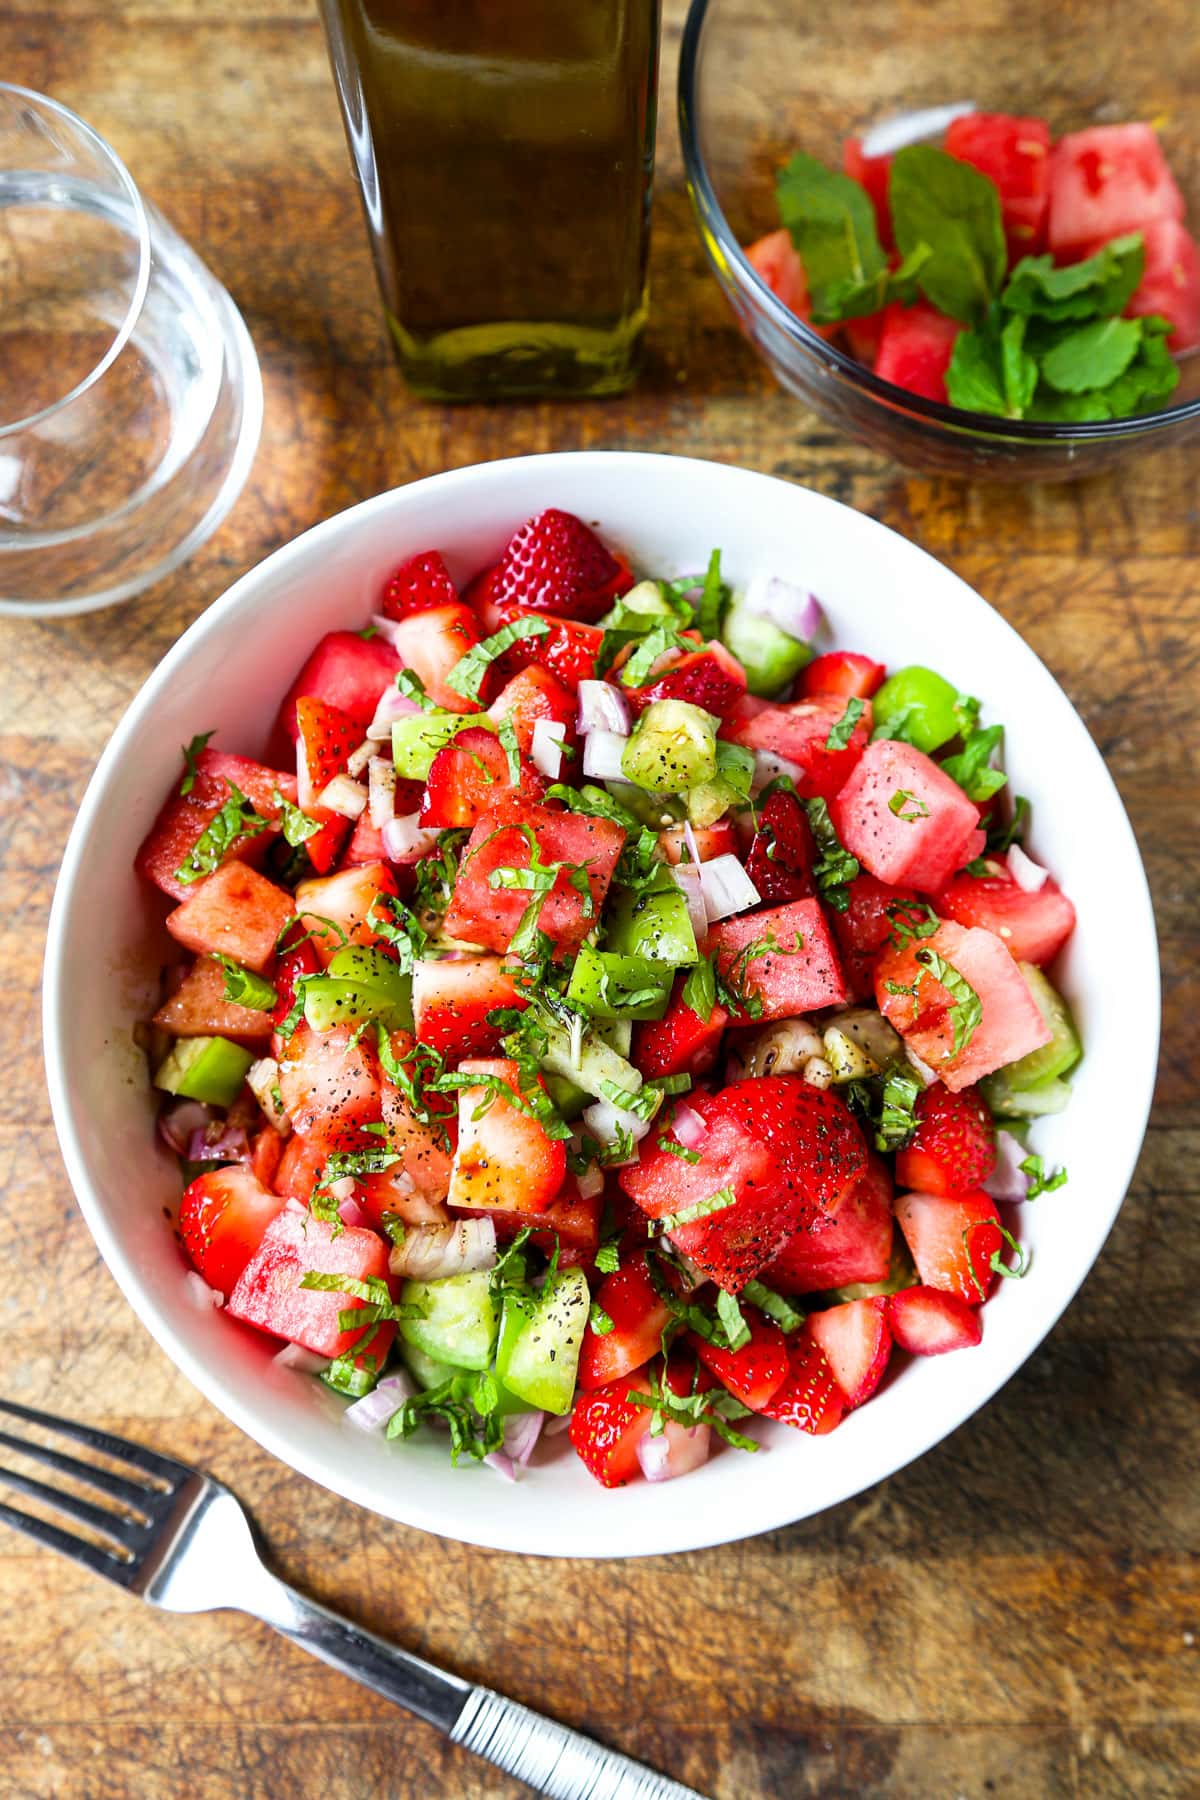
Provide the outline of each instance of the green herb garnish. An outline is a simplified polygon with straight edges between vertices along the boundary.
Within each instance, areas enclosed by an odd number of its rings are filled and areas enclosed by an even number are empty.
[[[176,880],[185,885],[190,885],[216,870],[226,855],[239,843],[254,838],[269,827],[271,822],[256,811],[252,803],[232,782],[228,782],[229,796],[200,835],[186,860],[174,872]]]
[[[278,1003],[278,991],[262,976],[239,965],[235,960],[220,952],[210,952],[213,958],[221,967],[224,973],[224,1000],[261,1012],[271,1011]]]
[[[203,751],[214,734],[213,729],[193,736],[188,745],[180,749],[185,761],[185,773],[181,780],[178,792],[184,798],[193,790],[197,774],[197,761],[199,754]]]
[[[445,677],[445,685],[465,699],[479,701],[484,678],[490,665],[515,644],[526,639],[548,635],[552,628],[545,618],[526,616],[514,620],[466,652]]]

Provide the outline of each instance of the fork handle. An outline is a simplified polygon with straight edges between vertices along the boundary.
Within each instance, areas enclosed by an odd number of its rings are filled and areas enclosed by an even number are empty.
[[[644,1766],[483,1686],[473,1687],[449,1735],[452,1739],[551,1800],[704,1800],[694,1790],[658,1774]]]
[[[293,1643],[434,1726],[458,1743],[551,1800],[704,1800],[695,1791],[661,1776],[626,1757],[487,1688],[473,1685],[356,1625],[305,1596],[264,1570],[264,1584],[246,1606]]]

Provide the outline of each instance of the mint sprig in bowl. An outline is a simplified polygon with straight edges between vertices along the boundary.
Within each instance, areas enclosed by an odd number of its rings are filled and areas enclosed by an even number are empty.
[[[1096,472],[1138,451],[1180,441],[1200,428],[1200,355],[1189,309],[1200,272],[1192,233],[1200,233],[1200,183],[1186,60],[1166,20],[1148,20],[1136,44],[1093,45],[1084,67],[1066,21],[1049,8],[1022,21],[1019,44],[982,30],[967,37],[949,0],[934,0],[922,11],[920,37],[872,54],[861,19],[844,9],[800,14],[784,0],[762,0],[749,33],[737,0],[693,0],[680,59],[680,118],[690,188],[712,267],[745,333],[784,387],[843,430],[915,468],[1011,480],[1062,479]],[[1109,208],[1121,225],[1063,245],[1023,196],[1020,155],[1039,178],[1064,134],[1083,133],[1081,165],[1081,217],[1087,222],[1092,175],[1106,176],[1104,146],[1115,122],[1146,120],[1129,137],[1133,201],[1145,182],[1147,224]],[[958,143],[982,134],[992,113],[1031,128],[999,182],[963,158]],[[890,320],[888,340],[907,340],[898,355],[880,350],[881,320]],[[791,267],[772,268],[768,256],[777,241]],[[935,140],[959,113],[970,120]]]

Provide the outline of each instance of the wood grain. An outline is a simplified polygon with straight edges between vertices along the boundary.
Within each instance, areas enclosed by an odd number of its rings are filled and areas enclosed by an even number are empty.
[[[704,265],[682,185],[669,93],[682,7],[669,4],[654,259],[656,298],[645,381],[621,403],[447,409],[408,399],[387,353],[322,43],[311,9],[295,0],[0,1],[0,73],[71,103],[118,147],[146,190],[226,281],[245,313],[264,365],[267,425],[250,484],[223,530],[179,575],[133,604],[86,620],[0,625],[0,1092],[0,1307],[9,1395],[72,1410],[212,1468],[251,1505],[281,1566],[296,1582],[383,1632],[597,1734],[722,1800],[1182,1797],[1200,1792],[1198,1311],[1197,910],[1196,752],[1200,502],[1195,453],[1166,454],[1116,478],[1037,492],[916,479],[838,437],[776,390],[734,331]],[[548,1565],[442,1543],[365,1515],[277,1465],[201,1400],[150,1341],[116,1291],[77,1213],[58,1158],[37,1056],[40,943],[63,841],[90,769],[125,704],[179,632],[239,573],[313,521],[398,481],[495,455],[595,445],[679,451],[767,469],[864,508],[946,560],[1011,618],[1079,703],[1129,805],[1155,892],[1164,961],[1165,1046],[1153,1121],[1132,1192],[1097,1270],[1043,1349],[989,1408],[931,1454],[872,1493],[807,1523],[714,1552],[648,1563]],[[0,1791],[6,1799],[271,1800],[517,1800],[517,1790],[244,1619],[159,1617],[15,1539],[0,1542],[5,1657],[0,1692]]]

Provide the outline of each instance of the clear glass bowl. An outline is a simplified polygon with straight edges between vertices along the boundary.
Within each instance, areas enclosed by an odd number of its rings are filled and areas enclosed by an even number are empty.
[[[962,411],[907,393],[819,337],[777,300],[747,262],[741,247],[779,225],[773,190],[776,170],[798,149],[840,168],[842,139],[911,110],[968,100],[982,110],[1044,115],[1056,133],[1101,123],[1147,120],[1159,128],[1166,157],[1187,199],[1189,228],[1200,229],[1200,145],[1195,104],[1200,88],[1200,41],[1193,0],[1168,0],[1126,17],[1125,25],[1039,0],[975,0],[967,12],[958,0],[924,0],[920,6],[875,0],[848,5],[797,5],[795,0],[693,0],[683,36],[679,76],[680,127],[689,188],[710,262],[740,326],[785,388],[840,429],[914,469],[1002,480],[1058,480],[1097,473],[1139,452],[1178,442],[1200,429],[1200,352],[1183,358],[1183,377],[1169,408],[1129,419],[1068,426],[1005,420]]]

